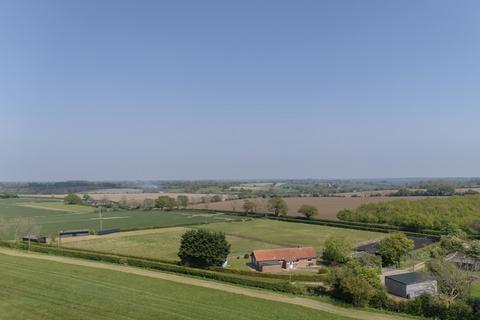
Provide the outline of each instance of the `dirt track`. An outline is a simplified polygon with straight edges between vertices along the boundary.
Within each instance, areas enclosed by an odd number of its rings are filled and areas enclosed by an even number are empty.
[[[170,281],[183,284],[196,286],[213,289],[236,294],[267,300],[297,305],[357,319],[368,320],[397,320],[406,319],[406,316],[399,316],[377,313],[356,309],[350,309],[311,299],[277,294],[265,291],[236,286],[210,281],[155,271],[138,268],[98,262],[72,258],[41,254],[9,249],[0,248],[0,254],[44,260],[67,264],[82,266],[100,269],[116,271]]]

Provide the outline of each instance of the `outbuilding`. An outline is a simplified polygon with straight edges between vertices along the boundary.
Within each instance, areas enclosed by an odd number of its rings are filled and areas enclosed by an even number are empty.
[[[90,233],[88,229],[82,229],[80,230],[73,230],[61,231],[59,232],[59,236],[60,238],[71,237],[87,236],[91,234]]]
[[[409,298],[413,298],[425,293],[430,294],[435,294],[437,291],[437,281],[428,277],[424,274],[419,272],[410,272],[401,274],[386,276],[385,279],[385,285],[388,292],[392,294],[400,297]]]
[[[22,237],[22,241],[25,242],[43,243],[47,243],[47,239],[46,236],[36,235],[27,235]]]

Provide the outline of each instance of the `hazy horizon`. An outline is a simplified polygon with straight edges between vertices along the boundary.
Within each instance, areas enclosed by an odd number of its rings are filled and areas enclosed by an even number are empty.
[[[87,180],[91,181],[237,179],[366,179],[390,177],[480,177],[480,106],[480,1],[455,1],[266,1],[258,2],[190,1],[168,2],[148,1],[6,1],[0,2],[0,136],[2,140],[0,159],[0,181],[48,181]]]

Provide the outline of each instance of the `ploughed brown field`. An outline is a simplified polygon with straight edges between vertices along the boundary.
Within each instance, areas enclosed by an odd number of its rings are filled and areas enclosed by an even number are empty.
[[[307,204],[315,206],[319,209],[319,215],[315,218],[326,219],[337,219],[336,215],[340,210],[347,209],[353,209],[363,204],[370,203],[386,202],[401,199],[418,200],[426,197],[394,197],[383,196],[379,197],[294,197],[284,198],[288,205],[289,209],[288,215],[294,216],[298,216],[298,210],[303,204]],[[192,208],[195,208],[232,211],[243,211],[242,206],[245,200],[231,200],[214,203],[193,205]],[[257,212],[267,212],[267,203],[268,199],[258,198],[254,199],[249,199],[256,203],[257,207]]]

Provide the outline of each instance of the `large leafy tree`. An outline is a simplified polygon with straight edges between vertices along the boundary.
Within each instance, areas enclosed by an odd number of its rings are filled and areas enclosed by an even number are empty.
[[[82,200],[78,195],[71,193],[66,196],[65,195],[64,202],[66,204],[72,205],[75,204],[82,204]]]
[[[399,232],[397,233],[393,233],[388,236],[380,241],[378,245],[378,251],[382,257],[383,265],[387,266],[390,265],[395,265],[398,267],[400,266],[400,262],[405,258],[408,252],[414,248],[413,241],[407,238],[405,234]]]
[[[180,248],[178,254],[183,265],[198,267],[221,266],[226,259],[230,251],[230,245],[227,241],[224,233],[212,232],[202,229],[197,230],[190,230],[184,233],[182,236]]]
[[[461,270],[454,264],[444,260],[443,258],[441,258],[432,260],[427,263],[427,270],[437,279],[439,294],[450,303],[457,299],[464,299],[468,298],[473,279],[468,273]]]
[[[282,215],[286,215],[288,212],[288,206],[285,200],[279,197],[272,197],[268,202],[268,209],[276,215],[274,216]]]
[[[302,214],[308,219],[309,219],[314,216],[318,215],[318,208],[312,205],[305,204],[303,205],[302,205],[298,211],[298,213]]]
[[[326,263],[334,265],[337,264],[341,264],[345,263],[349,260],[350,254],[352,250],[352,245],[350,241],[343,237],[332,237],[327,239],[325,243],[325,247],[323,253],[322,258]]]
[[[243,209],[246,214],[250,213],[255,211],[256,207],[255,203],[254,202],[247,199],[248,200],[245,200],[242,206]]]
[[[177,197],[177,205],[180,207],[184,208],[184,209],[188,207],[189,201],[189,200],[188,196],[184,195],[180,195],[178,196]]]
[[[174,209],[176,205],[176,203],[175,199],[168,196],[159,196],[155,201],[155,206],[163,210],[165,209],[170,210]]]

